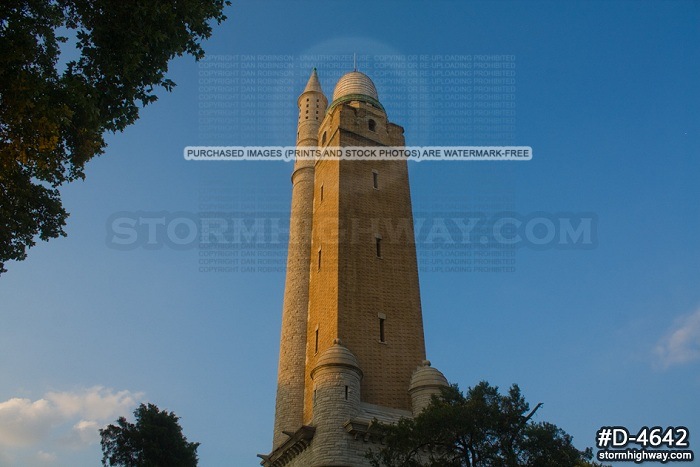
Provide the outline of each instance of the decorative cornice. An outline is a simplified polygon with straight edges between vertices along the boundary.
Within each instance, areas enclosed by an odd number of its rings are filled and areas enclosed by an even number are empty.
[[[315,431],[315,427],[311,426],[303,425],[294,433],[286,432],[282,432],[290,438],[268,455],[257,454],[262,460],[260,464],[265,467],[283,467],[289,463],[309,446],[314,435]]]
[[[362,94],[349,94],[338,98],[333,101],[325,112],[328,114],[337,106],[346,102],[355,101],[365,102],[370,104],[377,108],[386,113],[385,109],[379,101],[370,96]]]
[[[353,419],[347,421],[344,425],[344,427],[349,434],[353,435],[355,440],[361,439],[366,442],[374,442],[372,443],[382,442],[383,434],[376,429],[377,423],[376,419],[370,421],[358,419]]]

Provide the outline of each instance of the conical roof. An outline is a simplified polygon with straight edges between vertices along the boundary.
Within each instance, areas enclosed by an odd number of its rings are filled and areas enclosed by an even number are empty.
[[[318,78],[317,72],[316,68],[313,68],[311,75],[309,79],[303,92],[305,93],[313,91],[323,93],[320,82]]]

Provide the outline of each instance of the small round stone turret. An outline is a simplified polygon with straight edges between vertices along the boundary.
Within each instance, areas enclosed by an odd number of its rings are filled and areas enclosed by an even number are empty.
[[[413,374],[408,392],[411,396],[412,402],[412,412],[415,417],[426,408],[430,403],[433,395],[441,395],[441,388],[449,385],[447,380],[443,374],[438,370],[432,367],[430,361],[424,360],[422,365],[417,368]]]
[[[344,427],[345,423],[357,415],[360,408],[360,383],[363,376],[357,359],[353,353],[341,344],[340,339],[335,339],[332,346],[323,351],[311,373],[313,384],[313,425],[316,429],[316,434],[314,438],[314,465],[342,465],[354,451],[350,445],[352,438],[348,436]]]

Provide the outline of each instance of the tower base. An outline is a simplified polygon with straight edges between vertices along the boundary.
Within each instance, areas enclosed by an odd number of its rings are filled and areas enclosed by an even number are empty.
[[[371,450],[381,448],[381,437],[374,428],[377,422],[388,424],[398,422],[400,418],[412,417],[412,412],[384,407],[361,402],[358,415],[338,426],[332,427],[328,430],[323,430],[323,427],[301,426],[295,433],[284,433],[290,438],[269,455],[259,455],[262,459],[261,466],[268,467],[371,467],[366,455]],[[328,443],[326,439],[322,446],[314,442],[316,438],[328,437],[333,436],[332,449],[327,449]]]

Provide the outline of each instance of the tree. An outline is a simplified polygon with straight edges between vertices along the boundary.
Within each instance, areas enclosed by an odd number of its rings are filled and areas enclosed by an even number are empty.
[[[543,422],[535,423],[530,420],[539,406],[528,414],[529,406],[521,394],[517,385],[513,385],[506,396],[499,394],[497,387],[490,386],[486,381],[469,388],[465,397],[456,385],[444,389],[441,397],[434,397],[430,405],[414,419],[403,418],[395,425],[378,424],[379,434],[384,437],[384,447],[377,451],[371,451],[366,455],[374,467],[522,467],[602,466],[592,461],[592,450],[580,451],[572,445],[572,437],[554,425]]]
[[[0,4],[0,273],[5,272],[4,261],[26,259],[26,249],[35,244],[36,237],[45,240],[66,235],[64,229],[68,215],[62,205],[58,188],[65,183],[84,177],[84,166],[91,158],[105,151],[104,133],[121,131],[137,120],[140,107],[156,101],[156,88],[171,90],[176,84],[165,76],[169,60],[188,53],[198,60],[205,55],[200,42],[212,34],[211,20],[221,23],[226,18],[222,11],[228,0],[145,0],[135,1],[113,0],[3,0]],[[64,64],[66,55],[78,57]],[[61,34],[75,35],[71,41]]]
[[[133,424],[121,416],[117,421],[117,425],[109,425],[100,431],[103,455],[102,462],[103,466],[139,467],[189,467],[196,466],[198,462],[196,450],[201,443],[192,443],[187,441],[178,422],[179,418],[173,412],[160,411],[157,406],[150,404],[142,404],[133,412],[137,423]]]

